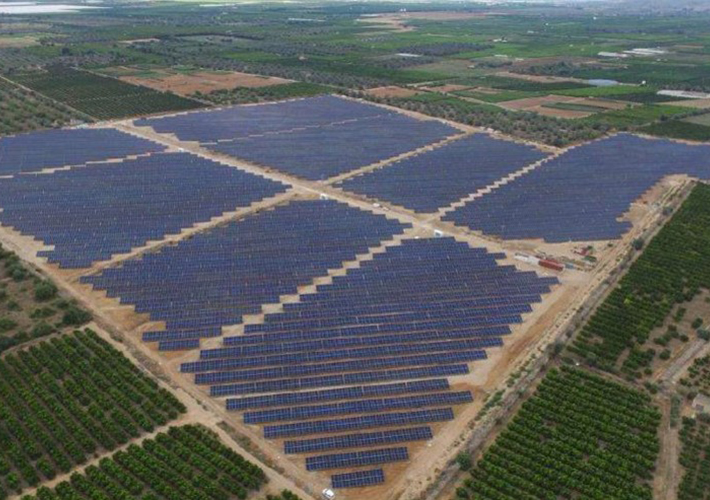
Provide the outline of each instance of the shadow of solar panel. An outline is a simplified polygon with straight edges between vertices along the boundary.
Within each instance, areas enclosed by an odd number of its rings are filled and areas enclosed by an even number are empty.
[[[150,241],[162,239],[168,234],[176,234],[188,227],[284,191],[285,185],[186,153],[164,153],[117,163],[102,163],[46,175],[21,175],[0,184],[0,197],[3,209],[0,213],[0,222],[39,239],[55,248],[43,253],[51,263],[59,263],[62,268],[88,267],[95,261],[106,260],[116,254],[125,253]]]
[[[284,445],[286,454],[309,453],[348,448],[355,448],[376,446],[406,442],[428,440],[434,438],[430,427],[414,427],[410,428],[374,432],[333,436],[296,441],[286,441]]]
[[[335,475],[331,476],[332,488],[348,488],[372,486],[384,483],[385,481],[385,476],[382,469],[376,469],[374,470],[361,471]]]
[[[123,158],[130,155],[138,155],[163,151],[164,146],[145,139],[121,132],[115,129],[73,129],[49,130],[0,138],[0,175],[9,175],[24,172],[37,172],[44,169],[83,164],[87,162]]]
[[[452,408],[440,408],[436,409],[417,410],[405,412],[387,413],[376,415],[369,415],[337,419],[333,419],[264,426],[264,436],[270,439],[294,437],[315,434],[334,433],[371,428],[386,427],[392,427],[404,425],[446,421],[453,420],[454,414]]]
[[[399,161],[393,164],[345,181],[340,186],[344,189],[424,213],[434,212],[463,198],[526,166],[546,158],[546,154],[534,147],[494,138],[486,134],[476,134],[449,143],[445,145]]]
[[[508,239],[522,239],[541,238],[550,243],[618,239],[632,227],[628,221],[619,221],[631,204],[665,176],[677,174],[685,174],[702,179],[710,179],[710,146],[693,146],[667,140],[642,138],[628,134],[619,134],[613,137],[578,146],[514,181],[448,214],[445,219],[469,228]]]
[[[339,468],[346,468],[389,463],[407,460],[409,457],[407,448],[403,447],[394,448],[371,450],[310,457],[306,458],[306,466],[308,471],[325,470]]]
[[[134,305],[137,312],[148,313],[153,321],[165,321],[169,332],[211,332],[223,325],[240,323],[243,315],[259,312],[263,304],[277,302],[281,295],[295,293],[298,286],[309,283],[314,277],[326,274],[328,269],[339,268],[346,261],[404,230],[406,226],[398,222],[333,201],[315,200],[292,202],[198,234],[192,238],[137,259],[126,261],[119,267],[104,270],[100,275],[84,277],[82,281],[106,292],[109,297],[120,297],[121,303]],[[155,339],[157,335],[152,333],[148,338]]]

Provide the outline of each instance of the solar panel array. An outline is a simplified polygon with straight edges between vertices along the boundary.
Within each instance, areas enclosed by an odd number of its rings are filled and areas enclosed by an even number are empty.
[[[136,120],[135,125],[152,127],[156,132],[174,134],[181,140],[205,143],[246,137],[326,125],[346,121],[363,119],[386,115],[393,115],[397,113],[373,105],[328,95],[316,97],[254,105],[243,105],[227,107],[222,109],[199,111],[180,115]]]
[[[158,132],[175,134],[182,140],[197,141],[209,149],[266,166],[300,177],[312,180],[321,180],[414,150],[458,133],[457,129],[435,120],[423,121],[373,105],[332,96],[322,96],[254,106],[237,106],[215,111],[203,111],[176,116],[139,120],[135,123],[140,126],[150,126]]]
[[[271,134],[208,145],[208,149],[274,168],[295,176],[312,180],[322,180],[408,152],[441,140],[458,132],[455,128],[434,120],[422,121],[397,113],[389,113],[382,116],[275,134]]]
[[[463,198],[526,166],[543,159],[546,155],[534,147],[494,138],[486,134],[476,134],[447,143],[433,150],[409,157],[387,166],[345,181],[341,188],[424,213],[434,212]]]
[[[286,185],[186,153],[162,153],[116,163],[100,163],[44,175],[20,175],[0,183],[0,222],[43,241],[47,245],[53,245],[55,249],[39,253],[63,268],[81,268],[91,266],[92,262],[109,259],[112,255],[129,252],[151,240],[161,240],[167,234],[176,234],[188,227],[286,190]]]
[[[431,428],[421,425],[453,419],[453,406],[472,402],[472,394],[465,390],[452,391],[443,376],[468,373],[468,363],[486,358],[486,348],[502,346],[502,337],[512,332],[509,325],[522,322],[522,318],[557,281],[496,262],[505,256],[471,247],[452,238],[407,239],[331,280],[330,284],[318,285],[314,293],[302,294],[297,302],[283,304],[283,312],[267,314],[261,323],[244,325],[245,334],[224,338],[223,346],[201,351],[199,360],[182,363],[181,372],[195,374],[195,383],[209,385],[212,396],[230,396],[225,403],[229,410],[242,411],[245,424],[264,426],[264,436],[271,439],[291,439],[284,443],[286,453],[311,453],[348,448],[366,448],[431,439]],[[382,456],[368,452],[351,452],[335,456],[309,457],[306,462],[310,470],[378,464]],[[315,436],[298,441],[292,438]]]
[[[82,281],[107,292],[109,297],[120,297],[122,303],[134,305],[137,312],[148,313],[153,321],[166,321],[167,330],[158,336],[154,333],[149,339],[165,341],[212,336],[223,325],[240,323],[243,315],[261,312],[262,304],[278,302],[280,295],[296,293],[298,285],[308,284],[316,276],[324,275],[328,269],[341,267],[344,262],[402,231],[407,227],[398,222],[333,201],[294,201],[199,234],[174,246],[164,247],[158,252],[144,255],[141,260],[129,260],[119,267],[104,270],[100,275],[83,277]]]
[[[548,242],[603,240],[620,238],[631,226],[630,222],[617,220],[629,209],[630,204],[664,177],[673,174],[685,174],[703,179],[710,179],[710,146],[693,146],[667,140],[647,139],[627,134],[620,134],[613,137],[579,146],[545,163],[533,171],[481,198],[475,200],[447,215],[445,219],[484,233],[508,239],[542,238]]]
[[[360,471],[351,473],[339,474],[332,476],[332,488],[348,488],[372,486],[384,483],[385,481],[385,476],[382,469]]]
[[[43,131],[0,138],[0,175],[12,175],[25,172],[36,172],[44,169],[83,164],[90,161],[98,161],[129,156],[163,151],[164,147],[154,142],[112,129],[65,129]]]

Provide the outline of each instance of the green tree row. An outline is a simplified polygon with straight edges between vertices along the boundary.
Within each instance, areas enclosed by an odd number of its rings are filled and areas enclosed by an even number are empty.
[[[89,329],[40,343],[24,350],[6,355],[0,362],[0,498],[6,498],[10,492],[20,493],[26,486],[36,486],[88,460],[166,424],[185,411],[184,406],[170,393],[144,374],[124,356]]]
[[[602,500],[652,500],[650,482],[659,450],[657,432],[661,414],[652,406],[647,395],[581,370],[566,367],[559,370],[551,370],[538,388],[534,396],[524,403],[517,414],[478,463],[456,493],[456,498],[483,500],[519,500],[523,499],[564,500],[583,498]]]
[[[202,426],[173,427],[166,433],[160,433],[154,439],[146,440],[139,446],[134,444],[108,458],[86,468],[83,474],[76,473],[53,489],[40,487],[34,496],[24,496],[23,500],[215,500],[245,499],[250,491],[259,489],[266,479],[262,470],[222,444],[215,435]]]

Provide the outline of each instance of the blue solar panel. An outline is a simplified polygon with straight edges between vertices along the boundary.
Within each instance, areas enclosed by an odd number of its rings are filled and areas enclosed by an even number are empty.
[[[373,370],[382,370],[390,368],[460,363],[486,359],[486,351],[476,350],[436,353],[411,356],[403,356],[325,363],[314,365],[293,365],[287,364],[274,368],[198,373],[195,377],[195,384],[215,384],[244,381],[252,381],[285,378],[292,378],[333,373]]]
[[[166,234],[175,234],[188,227],[287,190],[285,185],[186,153],[165,153],[114,163],[102,163],[44,175],[21,175],[0,183],[0,197],[2,208],[0,222],[39,239],[56,248],[41,254],[64,268],[88,267],[95,261],[106,260],[115,254],[126,253],[152,240],[162,239]]]
[[[420,395],[350,401],[330,404],[293,407],[289,408],[269,409],[244,413],[244,422],[248,424],[260,424],[270,422],[301,420],[325,417],[329,416],[397,410],[403,409],[453,405],[469,403],[473,400],[471,393],[467,391]]]
[[[340,186],[344,189],[420,212],[433,212],[463,198],[528,165],[543,159],[546,155],[534,147],[494,138],[485,134],[476,134],[446,144],[431,151],[427,151],[346,181]]]
[[[308,471],[325,470],[339,468],[348,468],[362,466],[383,464],[407,460],[409,457],[407,448],[403,447],[383,449],[343,453],[310,457],[306,458],[306,466]]]
[[[620,237],[631,228],[630,222],[617,220],[629,209],[629,205],[665,176],[676,174],[684,174],[703,179],[710,179],[710,146],[693,146],[667,140],[642,138],[627,134],[620,134],[613,137],[578,146],[517,179],[447,215],[446,220],[489,234],[509,239],[543,238],[550,243],[614,239]]]
[[[350,488],[372,486],[381,484],[385,482],[385,476],[382,469],[376,469],[374,470],[360,471],[349,473],[333,475],[331,478],[333,488]]]
[[[317,97],[270,103],[256,106],[252,105],[234,106],[216,110],[198,111],[171,116],[136,120],[135,124],[139,126],[149,126],[158,132],[174,134],[180,139],[188,141],[211,142],[299,129],[319,127],[350,120],[358,120],[395,114],[395,112],[374,105],[332,96]]]
[[[427,380],[368,386],[361,386],[313,391],[274,394],[234,399],[228,399],[226,405],[228,410],[243,410],[257,408],[264,408],[280,406],[299,405],[327,401],[355,399],[367,397],[446,390],[450,385],[446,379],[436,379],[434,380]]]
[[[175,340],[159,341],[159,351],[182,351],[189,350],[198,349],[200,345],[200,339],[187,339],[183,340]]]
[[[122,303],[135,305],[136,311],[150,314],[152,321],[166,321],[168,331],[175,332],[182,330],[195,331],[239,323],[244,314],[259,313],[262,304],[278,302],[281,295],[295,293],[299,285],[307,284],[316,276],[324,275],[328,269],[340,267],[346,261],[404,230],[405,226],[395,221],[347,206],[338,202],[317,200],[313,201],[295,201],[201,233],[174,246],[164,247],[158,252],[144,255],[142,259],[126,261],[119,267],[104,270],[100,275],[84,277],[81,282],[93,284],[95,288],[107,291],[108,297],[120,297]]]
[[[389,113],[383,116],[338,123],[316,128],[303,129],[206,145],[208,149],[243,159],[258,164],[275,168],[280,171],[311,180],[322,180],[396,156],[444,139],[460,131],[435,120],[421,121],[398,113]]]
[[[408,428],[373,432],[332,436],[295,441],[285,441],[284,446],[287,454],[320,452],[348,448],[356,448],[391,444],[414,441],[428,440],[434,438],[430,427],[415,427]]]
[[[219,396],[257,394],[286,391],[290,391],[355,384],[359,384],[400,380],[424,379],[468,374],[469,370],[467,364],[451,364],[445,365],[430,366],[413,368],[335,374],[322,376],[294,378],[212,386],[209,393],[213,396]]]
[[[463,350],[478,349],[502,346],[502,340],[498,337],[492,338],[481,338],[453,341],[412,343],[403,345],[391,344],[384,347],[370,347],[359,349],[347,349],[339,350],[335,347],[329,350],[322,346],[321,351],[290,354],[279,354],[271,356],[246,357],[237,355],[227,358],[184,363],[181,366],[181,372],[186,373],[198,373],[210,371],[220,371],[233,370],[252,367],[306,364],[344,359],[380,357],[384,352],[388,355],[398,354],[403,355],[423,353],[446,352],[458,352]]]
[[[42,131],[0,138],[0,175],[10,175],[25,172],[35,172],[50,168],[79,165],[95,161],[124,158],[130,155],[138,155],[162,151],[166,148],[157,143],[112,129],[70,129]]]
[[[345,418],[274,425],[264,427],[264,434],[266,438],[284,438],[314,434],[332,433],[371,428],[396,426],[453,420],[454,416],[452,408],[439,408],[413,411],[361,416]]]

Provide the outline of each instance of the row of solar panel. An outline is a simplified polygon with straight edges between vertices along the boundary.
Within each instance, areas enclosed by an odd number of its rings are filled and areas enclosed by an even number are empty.
[[[319,364],[315,365],[288,365],[271,368],[231,371],[198,373],[195,377],[195,383],[199,385],[208,385],[244,381],[256,381],[283,378],[293,378],[306,376],[345,372],[354,372],[366,370],[384,370],[389,368],[421,366],[443,364],[465,363],[479,360],[486,359],[486,351],[476,350],[456,352],[447,352],[431,354],[363,359]]]
[[[385,483],[385,476],[382,469],[374,469],[376,470],[359,471],[350,473],[338,474],[331,476],[331,484],[333,488],[356,488],[379,485]]]
[[[316,434],[337,433],[370,428],[389,427],[413,424],[420,424],[453,420],[454,414],[452,408],[437,408],[404,412],[388,413],[344,418],[302,422],[274,425],[264,427],[264,434],[266,438],[274,439]]]
[[[346,387],[342,388],[302,392],[297,392],[227,399],[227,410],[244,410],[258,408],[285,406],[294,406],[318,402],[353,399],[380,396],[447,390],[449,386],[447,379],[426,380],[367,386]]]
[[[423,379],[449,376],[464,375],[470,372],[467,364],[451,364],[447,365],[426,366],[414,368],[346,373],[304,378],[291,378],[277,380],[210,386],[210,396],[221,396],[259,394],[288,391],[294,391],[326,387],[332,387],[356,384],[362,384],[391,381]]]
[[[293,366],[345,359],[368,358],[382,356],[384,351],[388,356],[411,354],[443,352],[456,352],[462,350],[478,349],[502,346],[502,340],[498,337],[453,340],[437,342],[424,342],[400,344],[389,344],[384,348],[379,346],[350,349],[336,349],[302,352],[298,352],[294,354],[280,354],[268,356],[248,357],[237,353],[232,357],[183,363],[179,369],[184,373],[197,373],[213,371],[223,371],[234,370],[252,367],[261,367],[285,365]]]
[[[356,448],[392,444],[406,442],[428,440],[433,438],[431,427],[413,427],[393,430],[332,436],[294,441],[285,441],[284,445],[286,454],[310,453],[349,448]]]
[[[285,343],[294,343],[301,345],[306,342],[332,339],[334,346],[347,344],[352,338],[354,342],[366,341],[369,336],[382,337],[388,337],[378,334],[387,333],[388,327],[380,331],[380,325],[368,325],[366,326],[308,332],[299,331],[269,334],[253,334],[242,336],[234,336],[224,337],[223,342],[225,346],[253,347],[254,351],[247,350],[243,352],[256,352],[256,348],[266,344],[263,348],[277,348]],[[409,333],[394,334],[392,337],[408,336],[414,338],[424,334],[430,339],[481,337],[506,335],[510,333],[510,327],[506,325],[454,328],[438,325],[432,326],[418,323],[402,330]],[[232,349],[232,347],[224,347],[222,348],[203,350],[200,358],[211,359],[211,351],[217,351],[216,357],[220,357],[219,350],[224,349]]]
[[[246,412],[243,417],[246,424],[261,424],[270,422],[304,420],[329,416],[390,411],[395,410],[464,404],[473,401],[471,393],[466,391],[448,392],[431,394],[351,401],[320,405],[303,406]]]
[[[440,331],[436,330],[419,333],[374,336],[376,335],[340,337],[337,330],[327,332],[332,335],[331,339],[317,331],[322,340],[304,341],[285,343],[281,343],[278,339],[274,342],[204,350],[200,354],[200,358],[204,360],[211,360],[232,357],[306,351],[313,352],[326,350],[334,350],[349,347],[357,347],[380,346],[438,341],[447,341],[461,339],[470,339],[503,335],[509,333],[509,327],[503,326],[480,329],[465,329],[453,331]]]
[[[409,457],[407,448],[403,447],[371,450],[310,457],[306,458],[306,470],[313,471],[340,468],[346,468],[381,464],[408,460]]]

